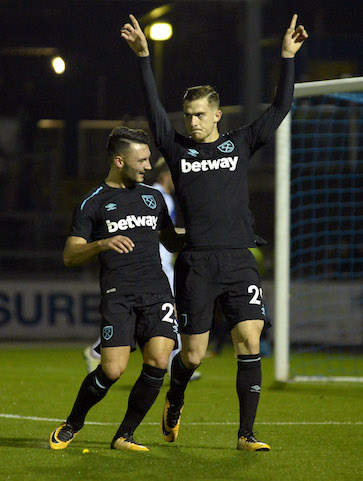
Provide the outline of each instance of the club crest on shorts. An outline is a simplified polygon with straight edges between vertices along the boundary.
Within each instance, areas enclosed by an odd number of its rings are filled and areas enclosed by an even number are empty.
[[[107,342],[113,335],[113,326],[104,326],[102,332],[103,340],[104,338]]]
[[[149,208],[154,209],[157,207],[157,203],[153,195],[142,195],[142,198],[144,202]]]
[[[218,149],[219,150],[224,153],[230,153],[233,151],[235,147],[232,141],[230,140],[228,140],[224,142],[217,147]]]

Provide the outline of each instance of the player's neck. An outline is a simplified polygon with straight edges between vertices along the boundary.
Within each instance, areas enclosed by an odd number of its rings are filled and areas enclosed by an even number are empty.
[[[107,180],[106,178],[105,181],[105,182],[109,187],[114,188],[125,188],[125,184],[124,186],[122,183],[119,183]]]
[[[112,188],[116,188],[125,189],[125,188],[129,189],[134,188],[135,184],[134,182],[130,183],[125,183],[125,181],[119,178],[109,174],[106,178],[105,182],[108,186]]]

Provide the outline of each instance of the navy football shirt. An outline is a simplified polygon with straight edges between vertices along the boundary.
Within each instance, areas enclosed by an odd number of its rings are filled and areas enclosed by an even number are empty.
[[[156,145],[164,156],[171,171],[180,207],[185,222],[187,247],[192,248],[242,248],[255,247],[258,241],[250,222],[248,184],[247,171],[250,158],[262,146],[267,143],[291,108],[294,82],[294,59],[282,59],[282,64],[280,78],[274,101],[257,120],[246,126],[221,135],[214,143],[199,143],[178,133],[172,128],[166,112],[159,99],[149,57],[139,58],[148,120]]]
[[[120,294],[143,293],[170,293],[168,281],[162,269],[159,252],[159,240],[158,231],[173,225],[168,213],[164,198],[158,190],[143,184],[136,184],[133,189],[121,188],[111,188],[104,182],[89,192],[75,210],[70,235],[81,237],[90,242],[118,235],[128,236],[135,244],[133,252],[121,254],[113,250],[106,251],[99,253],[101,293],[111,289],[116,289]]]

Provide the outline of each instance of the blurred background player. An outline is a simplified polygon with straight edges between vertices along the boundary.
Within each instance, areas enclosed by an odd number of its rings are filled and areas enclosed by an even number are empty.
[[[170,170],[164,158],[160,157],[153,168],[156,180],[153,187],[159,190],[163,195],[169,211],[169,214],[174,224],[176,223],[177,211],[173,195],[175,190]],[[174,255],[170,252],[160,243],[160,255],[162,263],[162,267],[167,276],[173,293],[174,293]],[[168,369],[169,376],[171,371],[171,366],[173,358],[181,351],[181,337],[178,332],[178,349],[173,350],[169,358]],[[201,375],[200,371],[194,371],[191,381],[200,379]]]

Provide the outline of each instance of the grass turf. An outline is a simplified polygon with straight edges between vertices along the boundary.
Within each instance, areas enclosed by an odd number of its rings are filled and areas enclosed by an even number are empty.
[[[69,413],[86,371],[81,355],[82,348],[48,347],[43,348],[2,348],[0,352],[1,369],[0,448],[0,480],[23,481],[78,481],[121,480],[154,481],[242,480],[261,481],[290,480],[353,481],[362,479],[361,404],[363,387],[353,384],[317,384],[277,385],[273,380],[273,358],[263,359],[263,388],[255,427],[261,440],[270,443],[271,452],[253,453],[236,451],[238,408],[235,386],[236,362],[229,347],[225,348],[221,356],[205,360],[200,369],[203,375],[202,379],[191,383],[188,388],[179,437],[176,443],[166,444],[160,435],[159,421],[168,385],[166,381],[158,399],[135,434],[136,440],[150,448],[149,453],[122,452],[110,450],[110,442],[125,412],[129,392],[140,371],[141,358],[138,352],[132,355],[127,371],[104,399],[89,412],[86,425],[65,451],[51,451],[48,446],[49,434]],[[82,453],[85,448],[90,449],[87,454]]]

